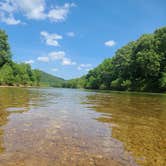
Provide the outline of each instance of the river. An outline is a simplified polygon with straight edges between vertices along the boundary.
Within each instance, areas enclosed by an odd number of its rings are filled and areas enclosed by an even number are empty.
[[[90,165],[107,166],[134,166],[138,165],[143,166],[164,166],[166,162],[166,95],[158,94],[129,93],[111,92],[98,92],[83,90],[67,89],[45,88],[0,88],[0,166],[60,166],[77,166],[86,166]]]

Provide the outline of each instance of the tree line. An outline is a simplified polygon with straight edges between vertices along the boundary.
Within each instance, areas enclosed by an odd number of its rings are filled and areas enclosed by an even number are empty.
[[[32,70],[31,66],[29,64],[21,63],[19,64],[12,61],[12,55],[10,49],[10,47],[8,41],[8,37],[4,30],[0,30],[0,85],[7,85],[14,86],[12,85],[19,86],[21,85],[26,86],[38,86],[40,82],[40,71],[38,70]]]
[[[157,29],[154,33],[150,34],[145,34],[141,36],[138,40],[131,42],[116,51],[115,55],[111,58],[106,59],[98,66],[92,70],[89,71],[88,74],[80,78],[70,80],[63,84],[64,87],[73,88],[99,89],[117,90],[124,91],[143,91],[158,92],[162,92],[166,91],[166,27],[162,27],[164,28]]]
[[[97,89],[109,90],[132,91],[143,91],[158,92],[162,92],[166,91],[166,27],[162,27],[164,28],[157,29],[154,33],[150,34],[144,34],[137,40],[129,43],[116,51],[115,55],[111,58],[105,59],[100,65],[93,69],[89,71],[87,75],[74,79],[67,81],[61,79],[58,83],[58,87],[76,88]],[[42,74],[44,79],[45,77],[40,70],[33,70],[29,64],[21,63],[20,64],[13,62],[7,35],[4,30],[0,30],[0,85],[33,86],[37,86],[40,84]]]

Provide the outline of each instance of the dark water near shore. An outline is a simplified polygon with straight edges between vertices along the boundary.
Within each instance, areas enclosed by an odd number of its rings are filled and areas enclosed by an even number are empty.
[[[124,93],[113,92],[107,93],[85,91],[81,90],[65,89],[37,89],[33,88],[29,89],[19,88],[0,88],[0,166],[39,166],[73,165],[86,166],[90,165],[109,166],[107,165],[116,166],[133,166],[137,165],[148,166],[166,166],[166,96],[158,94]]]

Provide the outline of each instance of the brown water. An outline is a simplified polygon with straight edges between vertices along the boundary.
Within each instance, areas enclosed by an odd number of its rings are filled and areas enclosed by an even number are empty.
[[[58,165],[81,166],[95,165],[102,166],[133,166],[137,165],[150,166],[166,166],[166,95],[149,94],[119,93],[113,92],[109,93],[93,92],[80,90],[62,89],[38,89],[4,88],[0,88],[0,166],[54,166]]]

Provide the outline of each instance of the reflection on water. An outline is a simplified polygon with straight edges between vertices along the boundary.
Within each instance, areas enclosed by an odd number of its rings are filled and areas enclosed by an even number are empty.
[[[6,124],[8,120],[7,117],[12,113],[22,112],[23,110],[26,111],[25,108],[29,107],[28,106],[29,97],[28,92],[29,91],[17,88],[1,88],[0,91],[0,126],[2,126]],[[0,152],[2,152],[6,149],[5,148],[3,145],[3,134],[4,132],[2,128],[0,128]],[[19,107],[21,108],[16,108]]]
[[[166,97],[161,95],[155,95],[107,93],[100,93],[66,89],[40,89],[0,88],[0,165],[5,166],[10,165],[14,166],[19,165],[34,166],[39,165],[43,166],[70,165],[112,165],[110,166],[121,165],[132,166],[139,165],[164,166],[165,157],[166,133],[165,129],[166,121]]]
[[[140,165],[145,165],[150,166],[148,165],[161,166],[166,164],[166,128],[165,130],[166,124],[166,96],[159,95],[127,94],[120,94],[115,93],[111,94],[100,94],[88,96],[88,103],[92,103],[93,105],[92,107],[98,112],[103,113],[97,120],[101,122],[109,123],[112,131],[112,137],[117,139],[123,142],[126,148],[137,160]]]

